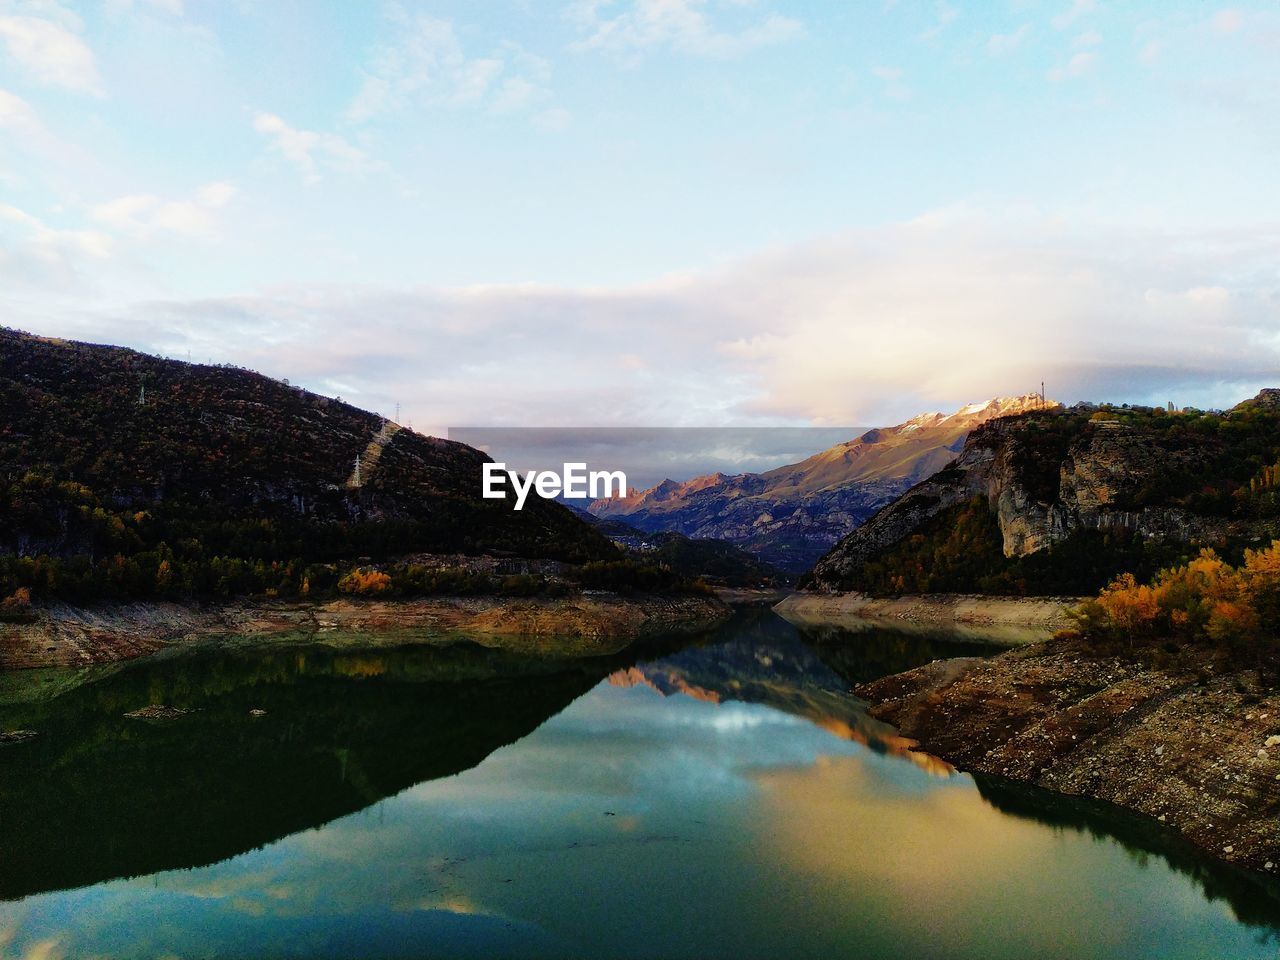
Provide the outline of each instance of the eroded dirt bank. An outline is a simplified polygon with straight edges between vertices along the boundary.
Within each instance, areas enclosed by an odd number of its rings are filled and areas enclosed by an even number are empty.
[[[1108,801],[1155,818],[1219,859],[1275,876],[1280,869],[1280,692],[1255,669],[1229,668],[1207,651],[1168,652],[1164,649],[1098,651],[1077,638],[1059,638],[1012,650],[993,658],[940,661],[854,689],[873,704],[870,713],[920,742],[920,748],[965,769],[1070,794]]]
[[[27,623],[0,623],[0,669],[87,665],[129,659],[177,646],[250,644],[261,642],[332,643],[336,645],[396,645],[467,640],[490,646],[553,657],[579,657],[615,653],[634,642],[665,633],[702,630],[726,618],[729,609],[717,600],[700,597],[621,597],[608,593],[554,599],[473,597],[380,601],[335,600],[317,603],[266,601],[203,605],[167,603],[131,603],[83,608],[55,605],[38,609]]]
[[[859,593],[794,593],[773,608],[782,616],[797,625],[833,625],[855,630],[880,626],[907,632],[933,632],[943,630],[960,638],[980,640],[1009,646],[1043,640],[1072,625],[1066,611],[1080,602],[1080,598],[1046,598],[996,597],[972,595],[936,595],[875,598]]]

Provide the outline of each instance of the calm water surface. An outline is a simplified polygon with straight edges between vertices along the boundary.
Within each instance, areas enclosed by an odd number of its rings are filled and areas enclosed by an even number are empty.
[[[1280,893],[1247,876],[1205,862],[1143,821],[954,773],[944,764],[912,752],[845,692],[851,684],[943,656],[972,652],[953,642],[880,634],[801,633],[768,613],[745,615],[698,645],[633,659],[549,667],[471,647],[350,654],[316,649],[176,658],[87,671],[0,677],[0,729],[35,729],[39,737],[0,748],[0,953],[4,957],[772,957],[1276,957]],[[147,721],[122,716],[154,702],[195,710],[176,719]]]

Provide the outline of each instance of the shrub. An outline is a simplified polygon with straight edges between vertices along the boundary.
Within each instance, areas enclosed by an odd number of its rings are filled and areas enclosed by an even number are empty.
[[[371,570],[355,569],[339,580],[337,587],[340,592],[362,596],[377,595],[387,592],[390,588],[392,581],[389,575],[377,570]]]

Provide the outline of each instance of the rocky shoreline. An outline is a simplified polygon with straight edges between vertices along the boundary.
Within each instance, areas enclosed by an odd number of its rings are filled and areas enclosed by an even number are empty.
[[[614,654],[635,642],[665,634],[700,632],[729,616],[728,607],[716,598],[688,596],[625,596],[595,591],[567,598],[441,597],[390,601],[341,599],[319,602],[248,600],[218,604],[134,603],[80,607],[53,605],[37,608],[19,622],[0,622],[0,670],[93,665],[126,660],[174,648],[253,645],[257,643],[356,646],[397,646],[415,643],[449,643],[463,640],[548,658],[568,658]]]
[[[1100,650],[1072,636],[1062,636],[992,657],[943,660],[855,688],[855,694],[871,702],[870,713],[919,742],[920,748],[965,770],[1070,795],[1105,801],[1152,818],[1217,859],[1276,878],[1280,869],[1280,690],[1256,669],[1233,666],[1208,650],[1177,650],[1154,644],[1142,649]]]
[[[1011,646],[1043,640],[1073,624],[1066,611],[1082,602],[1080,597],[1000,597],[960,594],[916,595],[877,599],[861,593],[793,593],[774,607],[777,613],[797,626],[830,625],[856,630],[887,628],[897,631],[935,633],[943,630],[948,636]]]

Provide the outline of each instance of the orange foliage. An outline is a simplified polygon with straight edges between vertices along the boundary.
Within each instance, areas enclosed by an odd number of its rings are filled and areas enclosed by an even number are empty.
[[[350,572],[339,581],[337,587],[340,592],[344,593],[362,595],[375,595],[383,593],[391,588],[391,577],[387,574],[377,570],[361,570],[357,569]]]
[[[1233,567],[1207,548],[1189,563],[1161,571],[1150,585],[1137,583],[1132,574],[1120,575],[1092,601],[1086,604],[1079,616],[1086,629],[1098,629],[1129,636],[1157,633],[1203,635],[1218,642],[1247,640],[1280,633],[1280,540],[1262,550],[1245,550],[1243,565]]]
[[[27,587],[19,587],[8,597],[0,604],[0,606],[7,609],[22,608],[30,606],[31,602],[31,590]]]
[[[1127,633],[1147,633],[1154,625],[1160,612],[1157,592],[1150,586],[1137,584],[1133,574],[1125,573],[1118,577],[1099,594],[1098,603],[1111,626]]]
[[[1261,625],[1258,613],[1244,601],[1219,601],[1213,605],[1204,629],[1207,636],[1214,640],[1221,641],[1237,640],[1255,636],[1258,632]]]

